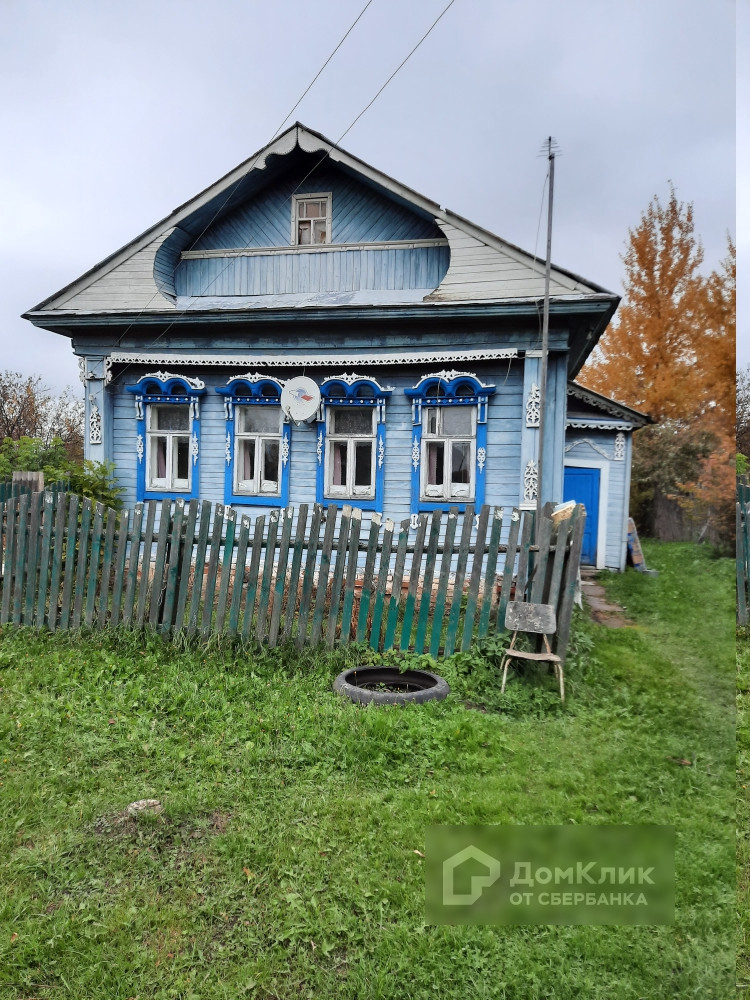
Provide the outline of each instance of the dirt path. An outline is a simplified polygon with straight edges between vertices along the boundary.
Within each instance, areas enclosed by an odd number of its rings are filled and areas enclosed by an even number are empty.
[[[598,575],[595,569],[583,568],[581,572],[581,587],[583,599],[590,609],[592,619],[598,623],[611,628],[622,628],[631,627],[634,623],[625,616],[623,608],[608,601],[605,590],[598,581]]]

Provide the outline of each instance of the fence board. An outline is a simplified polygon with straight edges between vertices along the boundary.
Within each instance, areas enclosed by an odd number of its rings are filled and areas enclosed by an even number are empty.
[[[333,648],[335,641],[342,585],[346,560],[346,554],[351,526],[351,520],[352,508],[348,505],[344,505],[342,509],[342,516],[338,539],[335,564],[331,587],[331,594],[328,623],[326,633],[326,644],[329,648]]]
[[[475,549],[463,622],[463,633],[461,647],[462,652],[468,650],[471,643],[475,618],[477,610],[480,584],[482,575],[483,555],[489,517],[489,506],[483,505],[480,511],[475,540]]]
[[[327,594],[333,544],[337,522],[338,508],[334,505],[329,505],[326,512],[326,522],[317,582],[316,595],[311,633],[311,645],[316,645],[321,641],[323,620]]]
[[[117,516],[115,511],[107,508],[104,541],[104,548],[102,562],[99,598],[98,619],[98,627],[103,627],[107,621],[109,599],[112,576],[112,562],[114,554],[114,544]]]
[[[307,555],[304,572],[297,628],[296,643],[298,647],[304,645],[307,635],[307,624],[312,596],[320,535],[320,530],[324,509],[319,503],[314,505],[307,549]]]
[[[584,508],[580,505],[575,508],[571,530],[571,544],[568,553],[562,581],[562,594],[557,616],[557,632],[555,638],[555,650],[564,660],[567,648],[574,600],[577,585],[586,516]]]
[[[104,508],[102,504],[96,503],[94,509],[94,521],[91,533],[90,558],[86,586],[86,596],[84,612],[84,624],[88,627],[92,626],[95,607],[96,588],[100,578],[100,561],[103,536]]]
[[[514,507],[511,514],[511,522],[498,604],[496,629],[498,634],[506,633],[505,616],[511,594],[513,573],[516,557],[518,540],[521,524],[521,513]]]
[[[3,583],[2,604],[0,608],[0,623],[4,624],[10,621],[12,613],[12,591],[15,559],[17,508],[17,501],[12,498],[5,502],[6,530],[3,576]]]
[[[134,512],[131,536],[124,605],[122,617],[123,624],[127,626],[131,624],[133,617],[138,576],[138,570],[140,555],[141,533],[144,507],[142,503],[136,503]]]
[[[352,634],[351,627],[358,561],[358,551],[361,528],[362,511],[354,507],[351,514],[349,546],[344,588],[343,607],[341,618],[341,626],[339,638],[340,643],[345,643],[350,640]]]
[[[234,538],[236,530],[236,513],[232,507],[227,509],[224,548],[214,631],[218,633],[223,633],[232,569],[234,546]]]
[[[748,623],[747,583],[748,575],[748,556],[743,527],[743,506],[739,501],[736,505],[736,578],[737,600],[737,616],[738,624],[743,626]]]
[[[526,591],[530,568],[530,552],[535,522],[535,514],[531,511],[527,510],[522,512],[522,518],[521,537],[518,552],[518,561],[514,597],[515,602],[522,602],[526,600]]]
[[[282,514],[282,526],[273,597],[273,604],[268,639],[270,646],[277,646],[283,605],[287,566],[293,520],[293,508],[287,508]]]
[[[442,511],[436,510],[432,514],[429,540],[425,564],[425,571],[421,591],[414,647],[416,653],[421,654],[423,652],[432,598],[432,589],[442,515]]]
[[[44,500],[44,493],[38,492],[31,495],[29,524],[29,539],[27,545],[25,605],[22,618],[24,624],[33,625],[36,591],[36,579],[39,556],[38,540],[40,529],[42,507]]]
[[[266,541],[263,568],[256,620],[256,628],[255,633],[258,641],[262,642],[266,632],[266,626],[269,614],[269,607],[274,568],[280,516],[281,511],[273,510],[270,515]]]
[[[243,624],[243,638],[248,639],[251,633],[254,606],[258,583],[258,571],[263,543],[263,537],[265,525],[265,514],[256,518],[251,558]]]
[[[419,514],[417,529],[409,572],[409,584],[406,597],[401,627],[400,646],[401,650],[407,650],[410,644],[414,614],[418,591],[428,518],[426,514]]]
[[[159,622],[161,608],[165,592],[165,584],[164,575],[168,538],[170,531],[172,516],[172,501],[162,500],[160,505],[159,526],[150,593],[148,620],[150,626],[155,629]]]
[[[245,570],[247,550],[249,538],[250,520],[245,514],[241,516],[234,575],[234,580],[229,615],[228,632],[229,636],[236,636],[238,629]]]
[[[192,636],[197,632],[205,568],[205,562],[211,519],[211,504],[205,500],[201,505],[199,531],[195,557],[193,585],[189,610],[188,635]]]
[[[388,608],[385,637],[383,643],[384,652],[391,649],[395,644],[401,598],[401,594],[406,558],[410,527],[410,519],[405,519],[400,524],[395,563],[392,581],[391,596]]]
[[[371,520],[367,546],[367,550],[356,629],[356,642],[364,642],[366,637],[375,561],[376,557],[381,524],[381,514],[373,513]]]
[[[185,626],[185,619],[192,571],[192,556],[195,539],[195,531],[199,510],[199,502],[195,498],[190,500],[187,513],[180,539],[180,558],[179,583],[176,607],[173,619],[173,629],[179,633]]]
[[[457,565],[454,580],[453,594],[449,616],[444,648],[446,656],[450,656],[454,652],[463,598],[463,589],[474,515],[474,506],[466,505],[461,537],[459,545]]]
[[[55,516],[55,507],[54,498],[51,493],[45,493],[44,502],[38,589],[36,612],[33,624],[39,627],[43,626],[46,618],[47,591],[49,580],[52,532]],[[2,516],[0,512],[0,537],[2,534]],[[2,550],[2,545],[0,540],[0,553]]]
[[[438,656],[442,636],[443,624],[450,580],[450,576],[454,552],[455,536],[459,512],[456,506],[449,508],[444,541],[439,580],[432,620],[429,648],[430,654],[434,657]]]
[[[380,650],[380,645],[385,598],[390,564],[395,524],[392,519],[387,518],[385,524],[380,563],[373,607],[372,622],[370,633],[370,647],[375,650]]]
[[[503,520],[503,509],[495,506],[494,510],[484,578],[483,592],[479,618],[478,637],[482,638],[487,636],[496,589],[496,574]]]
[[[179,586],[179,573],[181,562],[181,544],[185,507],[184,500],[178,499],[175,503],[174,513],[172,517],[165,564],[166,587],[161,615],[161,631],[166,634],[173,626],[174,612]]]
[[[292,562],[288,587],[286,613],[283,634],[283,641],[287,641],[291,637],[296,608],[299,584],[299,578],[308,512],[308,504],[301,504],[298,513],[297,529],[293,546]]]
[[[142,534],[143,541],[140,572],[140,577],[138,584],[136,619],[138,625],[142,627],[145,621],[147,599],[150,583],[150,570],[153,552],[153,536],[156,512],[156,500],[150,500],[146,506],[146,524]]]
[[[12,619],[13,625],[19,625],[22,619],[24,586],[28,529],[28,513],[31,497],[30,493],[25,493],[20,498],[18,508],[16,552],[14,576],[13,612]]]

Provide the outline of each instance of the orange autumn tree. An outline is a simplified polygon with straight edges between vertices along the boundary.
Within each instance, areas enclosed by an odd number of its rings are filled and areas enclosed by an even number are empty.
[[[700,271],[705,254],[695,232],[693,205],[680,203],[672,186],[665,204],[656,195],[630,234],[623,260],[625,265],[625,296],[615,323],[609,328],[579,378],[584,384],[649,414],[657,423],[634,435],[631,512],[646,533],[668,539],[707,536],[718,542],[725,541],[726,528],[720,492],[724,487],[729,408],[725,371],[734,346],[730,280],[733,243],[723,272],[705,278]]]

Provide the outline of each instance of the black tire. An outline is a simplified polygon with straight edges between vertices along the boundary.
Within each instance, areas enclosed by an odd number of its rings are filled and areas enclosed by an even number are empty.
[[[427,671],[409,669],[402,672],[393,667],[357,667],[348,669],[337,676],[332,687],[335,691],[356,703],[364,704],[393,705],[417,704],[432,700],[443,700],[450,692],[449,686],[443,678]],[[403,690],[381,690],[384,685],[400,688]]]

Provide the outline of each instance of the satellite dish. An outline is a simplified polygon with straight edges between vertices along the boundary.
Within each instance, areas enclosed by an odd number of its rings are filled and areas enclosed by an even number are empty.
[[[296,424],[312,422],[317,415],[321,399],[319,387],[313,380],[305,376],[298,376],[287,381],[282,391],[281,398],[281,407],[286,417]]]

